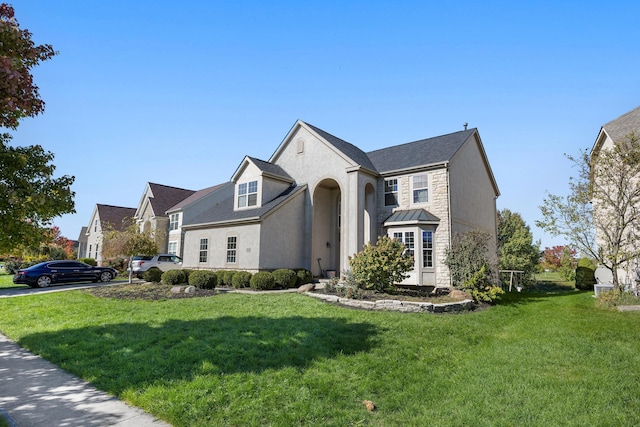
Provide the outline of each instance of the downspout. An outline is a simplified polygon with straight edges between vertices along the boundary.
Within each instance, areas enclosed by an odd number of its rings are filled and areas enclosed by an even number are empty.
[[[446,170],[447,199],[448,207],[447,206],[448,212],[448,225],[449,239],[448,237],[449,245],[449,251],[451,248],[453,235],[452,230],[452,222],[451,207],[450,172],[450,163],[446,162],[445,166]],[[449,287],[451,288],[453,287],[452,282],[451,271],[449,271]],[[436,285],[437,288],[437,282]]]

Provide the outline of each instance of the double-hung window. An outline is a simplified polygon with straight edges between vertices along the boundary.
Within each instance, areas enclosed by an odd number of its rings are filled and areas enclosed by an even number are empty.
[[[208,259],[208,239],[206,238],[202,238],[201,240],[200,238],[199,255],[199,262],[202,263],[206,263]]]
[[[246,183],[242,183],[238,185],[238,207],[257,206],[258,180]]]
[[[177,253],[177,242],[173,241],[175,242],[169,242],[168,245],[168,254],[176,255]]]
[[[434,267],[433,260],[433,231],[422,231],[422,248],[423,268],[430,268]]]
[[[415,244],[414,232],[393,232],[393,238],[398,240],[399,242],[404,243],[406,249],[405,253],[412,257],[414,256]]]
[[[229,236],[227,239],[227,249],[226,262],[229,263],[236,263],[237,259],[237,237],[235,236]]]
[[[385,206],[398,206],[398,179],[388,179],[384,181],[384,188]]]
[[[169,230],[177,230],[179,225],[179,213],[175,213],[170,215],[170,219]]]
[[[413,203],[424,203],[428,202],[428,175],[417,175],[413,177]]]

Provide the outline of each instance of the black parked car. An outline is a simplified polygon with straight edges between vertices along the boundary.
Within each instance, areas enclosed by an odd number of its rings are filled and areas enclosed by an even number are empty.
[[[24,269],[20,269],[13,278],[13,283],[18,284],[26,284],[32,287],[47,287],[54,283],[59,283],[85,281],[97,282],[99,281],[106,282],[110,281],[118,275],[115,269],[107,267],[95,267],[81,262],[75,261],[62,260],[60,261],[49,261],[40,263]]]

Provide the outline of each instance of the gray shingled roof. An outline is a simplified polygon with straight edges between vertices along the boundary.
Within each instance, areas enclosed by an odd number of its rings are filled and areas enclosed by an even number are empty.
[[[275,176],[281,177],[293,183],[293,180],[290,175],[279,166],[263,160],[258,159],[253,157],[247,156],[260,170],[269,174]]]
[[[375,166],[376,170],[381,173],[446,162],[451,160],[454,155],[464,143],[477,129],[473,128],[468,130],[453,133],[394,146],[373,151],[366,153],[368,157]]]
[[[125,227],[124,219],[133,218],[136,212],[136,208],[132,208],[113,206],[109,205],[97,204],[97,209],[101,224],[104,226],[109,223],[114,229],[122,231]]]
[[[603,125],[602,127],[611,138],[615,141],[620,141],[633,132],[635,132],[637,136],[640,136],[640,107],[637,108]]]
[[[169,209],[185,199],[195,193],[195,191],[162,185],[154,183],[149,183],[153,196],[154,197],[150,197],[150,201],[153,211],[156,216],[163,216]]]
[[[384,221],[385,224],[392,223],[397,223],[401,222],[406,223],[435,223],[440,222],[439,218],[427,211],[423,209],[412,209],[410,210],[399,210],[393,213],[388,219]]]
[[[303,122],[317,133],[324,139],[355,162],[363,167],[377,173],[376,168],[367,154],[357,147],[308,123]]]
[[[261,218],[294,195],[298,194],[298,190],[302,191],[307,188],[305,184],[301,186],[291,186],[279,195],[259,208],[252,209],[234,210],[234,196],[233,194],[216,206],[211,208],[202,214],[183,224],[184,226],[222,222],[227,222],[253,218]]]
[[[232,185],[233,184],[230,182],[219,184],[197,191],[190,196],[173,206],[166,211],[172,211],[180,209],[190,204],[211,193],[215,191],[219,190],[226,185]]]

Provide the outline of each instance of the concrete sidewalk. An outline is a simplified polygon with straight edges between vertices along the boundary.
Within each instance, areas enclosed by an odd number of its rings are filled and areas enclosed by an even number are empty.
[[[0,416],[8,414],[10,425],[21,427],[45,427],[57,426],[80,427],[91,426],[146,427],[165,427],[170,425],[154,418],[140,409],[126,404],[93,387],[87,383],[59,368],[55,365],[23,349],[0,333]]]

